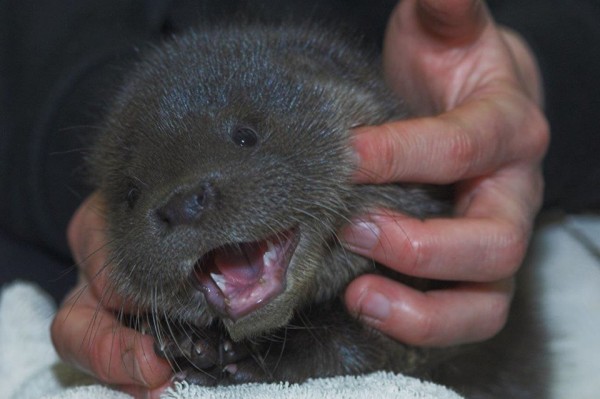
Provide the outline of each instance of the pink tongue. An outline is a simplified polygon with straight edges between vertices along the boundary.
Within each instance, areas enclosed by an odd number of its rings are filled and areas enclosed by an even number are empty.
[[[257,281],[263,273],[263,256],[266,250],[265,245],[255,243],[253,244],[243,244],[241,249],[227,248],[217,251],[214,256],[214,264],[222,275],[228,280],[243,284],[251,284]]]

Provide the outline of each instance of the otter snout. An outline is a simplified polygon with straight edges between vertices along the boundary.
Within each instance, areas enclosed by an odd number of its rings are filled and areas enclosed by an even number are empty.
[[[156,218],[168,227],[174,227],[182,225],[191,225],[197,223],[205,213],[211,210],[215,206],[217,199],[217,189],[214,183],[209,181],[204,181],[192,187],[188,187],[176,189],[164,205],[158,207],[155,212]]]

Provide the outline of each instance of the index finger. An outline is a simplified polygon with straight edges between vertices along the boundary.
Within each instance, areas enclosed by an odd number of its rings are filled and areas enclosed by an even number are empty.
[[[510,163],[524,158],[534,163],[541,160],[548,142],[547,123],[538,107],[523,95],[515,91],[492,97],[485,97],[469,101],[439,116],[410,119],[356,129],[352,142],[359,164],[354,180],[359,183],[380,183],[401,181],[446,184],[469,178],[482,176]]]

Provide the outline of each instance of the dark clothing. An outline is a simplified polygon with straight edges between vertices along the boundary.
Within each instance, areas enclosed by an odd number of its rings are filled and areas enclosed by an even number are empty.
[[[73,282],[76,275],[66,244],[65,230],[73,211],[91,189],[85,185],[84,157],[91,138],[96,133],[112,88],[116,86],[126,67],[146,44],[186,29],[198,21],[216,21],[250,13],[272,20],[317,20],[346,25],[363,34],[368,45],[380,46],[387,18],[396,1],[333,0],[329,1],[235,0],[91,0],[42,2],[30,0],[8,0],[0,3],[0,191],[0,284],[18,277],[38,282],[58,298]],[[524,2],[515,1],[489,1],[497,20],[520,32],[528,39],[540,61],[546,86],[547,110],[553,132],[553,143],[545,165],[547,182],[546,205],[575,211],[600,207],[600,138],[596,130],[596,115],[600,115],[600,23],[600,4],[594,1],[538,0]]]
[[[559,208],[572,212],[600,209],[600,124],[597,119],[600,113],[600,2],[595,0],[545,0],[505,1],[489,1],[497,22],[513,28],[526,38],[536,55],[542,71],[546,101],[545,110],[551,126],[552,140],[544,165],[546,182],[545,207]]]

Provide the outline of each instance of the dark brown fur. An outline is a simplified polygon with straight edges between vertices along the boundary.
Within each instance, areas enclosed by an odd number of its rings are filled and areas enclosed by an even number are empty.
[[[335,234],[352,217],[374,207],[384,206],[420,217],[430,217],[447,211],[448,203],[436,197],[439,190],[412,185],[352,185],[349,179],[355,166],[349,148],[349,132],[353,126],[375,124],[407,116],[405,106],[384,85],[377,63],[338,35],[318,28],[244,26],[193,31],[164,45],[147,55],[133,70],[117,97],[90,161],[95,180],[108,202],[107,219],[110,227],[111,277],[116,289],[139,306],[140,314],[150,314],[146,323],[135,316],[133,324],[148,324],[158,340],[157,348],[189,380],[205,384],[284,380],[298,382],[313,377],[363,373],[386,369],[441,381],[475,397],[543,398],[534,383],[519,395],[489,396],[485,393],[511,392],[505,377],[480,379],[481,367],[458,368],[470,351],[475,351],[474,359],[486,358],[484,347],[436,350],[408,347],[366,327],[348,315],[340,299],[346,285],[358,275],[378,270],[373,262],[344,250]],[[298,242],[284,280],[285,290],[242,317],[228,317],[227,311],[209,305],[199,281],[205,258],[227,244],[232,251],[241,243],[253,242],[290,231]],[[504,364],[491,355],[485,375],[518,374],[522,372],[509,358]]]

